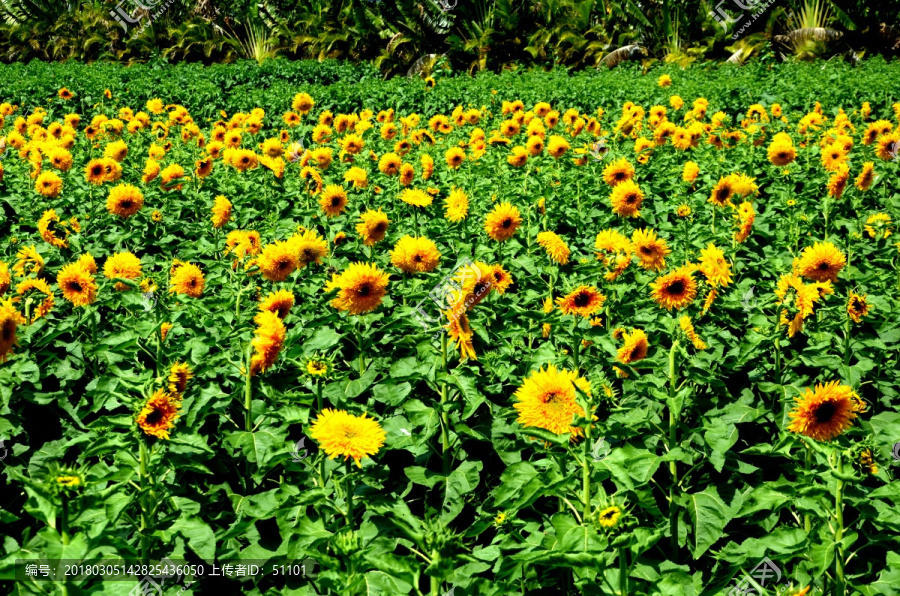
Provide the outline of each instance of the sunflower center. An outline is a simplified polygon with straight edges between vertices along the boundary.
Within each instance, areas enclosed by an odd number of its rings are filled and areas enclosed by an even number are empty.
[[[826,262],[821,262],[816,268],[820,271],[828,271],[830,268],[829,264]]]
[[[634,194],[630,194],[625,197],[625,199],[626,203],[631,204],[635,203],[638,197]]]
[[[131,209],[133,206],[133,202],[130,200],[125,200],[121,203],[121,207],[125,209]]]
[[[505,228],[509,228],[512,224],[512,220],[509,218],[505,218],[501,223],[501,227]]]
[[[830,422],[836,410],[836,406],[832,403],[826,402],[817,407],[814,413],[815,418],[818,423],[822,424]]]
[[[573,302],[576,307],[582,308],[588,306],[590,302],[590,296],[586,293],[579,293],[575,298]]]
[[[364,284],[360,286],[358,290],[358,294],[363,297],[366,297],[370,295],[372,291],[372,289],[368,284]]]
[[[15,331],[15,322],[12,320],[7,320],[4,324],[2,330],[0,333],[0,337],[2,337],[3,342],[9,342],[13,338]]]
[[[676,281],[670,284],[668,288],[670,294],[682,294],[684,291],[684,282],[680,280],[676,280]]]
[[[83,289],[80,283],[76,281],[74,281],[70,283],[70,290],[71,290],[77,293],[82,293]]]
[[[163,419],[163,413],[159,410],[155,410],[147,416],[145,420],[148,425],[157,425],[161,423]]]

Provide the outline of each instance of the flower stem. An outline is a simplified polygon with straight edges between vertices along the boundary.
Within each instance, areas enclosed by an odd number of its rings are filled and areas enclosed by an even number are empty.
[[[141,508],[140,523],[140,540],[141,558],[142,564],[148,564],[149,560],[149,548],[148,523],[146,505],[143,494],[138,494],[138,502]],[[143,491],[148,480],[148,474],[147,469],[149,457],[144,439],[142,437],[139,441],[139,474],[141,493]]]
[[[351,461],[348,457],[345,461],[346,473],[345,477],[346,483],[347,516],[348,525],[352,530],[353,524],[353,494],[354,488],[352,478]]]
[[[672,483],[669,490],[669,511],[670,545],[674,562],[678,562],[678,509],[676,505],[676,488],[678,483],[677,462],[673,460],[668,463],[672,479]],[[669,454],[675,448],[677,437],[677,421],[672,405],[676,392],[675,359],[675,353],[679,343],[676,339],[673,343],[669,356],[669,411],[668,448]]]
[[[450,472],[450,457],[449,432],[449,417],[446,409],[448,398],[447,385],[446,380],[441,383],[441,438],[443,465],[443,473],[446,478]],[[442,365],[444,373],[448,374],[447,333],[441,333]]]
[[[626,596],[628,593],[628,574],[627,555],[625,547],[619,547],[618,551],[619,567],[619,592],[621,596]]]
[[[845,581],[843,563],[843,549],[841,543],[843,536],[844,525],[843,520],[843,498],[844,480],[840,478],[836,478],[835,501],[835,572],[835,579],[834,596],[845,596]],[[843,474],[843,462],[841,453],[836,450],[835,453],[837,460],[837,470],[838,474]]]
[[[245,429],[248,433],[252,431],[252,418],[251,414],[252,386],[251,363],[251,345],[248,345],[246,356],[246,363],[245,398],[244,409],[245,407]]]

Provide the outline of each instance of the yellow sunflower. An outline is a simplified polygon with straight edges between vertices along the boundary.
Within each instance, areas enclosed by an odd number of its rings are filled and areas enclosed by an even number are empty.
[[[93,276],[80,263],[72,263],[65,266],[60,272],[57,277],[57,282],[63,294],[63,297],[75,306],[86,306],[96,301],[97,286]]]
[[[386,175],[391,176],[398,174],[403,163],[401,157],[395,153],[390,152],[383,155],[379,160],[378,167],[381,172]]]
[[[325,214],[329,217],[334,217],[340,215],[345,209],[347,205],[347,196],[342,186],[338,185],[327,185],[323,191],[319,200],[320,205]]]
[[[440,255],[434,242],[425,237],[414,237],[406,235],[397,242],[394,248],[390,253],[392,264],[406,273],[431,272],[439,265]]]
[[[860,295],[851,291],[848,298],[846,309],[849,316],[855,323],[860,323],[862,318],[868,315],[870,309],[870,305],[866,299],[867,295]]]
[[[140,259],[130,252],[125,252],[116,254],[106,259],[104,266],[104,276],[109,279],[138,279],[141,275],[142,269]],[[127,285],[118,281],[114,286],[116,290],[122,291],[128,289]]]
[[[178,417],[179,403],[162,389],[158,389],[144,405],[136,417],[136,422],[139,428],[147,435],[160,439],[170,439],[169,433],[174,427],[175,421]]]
[[[552,260],[560,264],[567,264],[569,260],[570,250],[564,240],[555,233],[550,231],[546,231],[538,234],[537,239],[538,244],[545,250]]]
[[[562,313],[566,315],[571,314],[580,315],[585,318],[589,318],[596,312],[602,308],[606,298],[596,287],[582,285],[565,296],[557,299],[557,303]]]
[[[639,186],[632,180],[628,179],[616,184],[613,189],[610,197],[613,211],[618,215],[624,217],[638,217],[644,196]]]
[[[327,241],[314,230],[305,230],[300,234],[292,237],[287,241],[292,245],[297,257],[297,267],[302,269],[308,265],[314,263],[321,266],[323,258],[328,255],[328,250]],[[334,242],[337,243],[337,237]]]
[[[715,246],[714,243],[709,243],[707,247],[701,251],[701,256],[699,269],[706,278],[709,285],[713,287],[723,286],[724,287],[730,284],[732,280],[730,266],[729,262],[725,259],[723,251]]]
[[[427,207],[431,205],[433,201],[433,197],[426,192],[420,189],[415,189],[405,188],[400,194],[400,198],[403,202],[416,207]]]
[[[11,354],[13,348],[16,344],[16,332],[18,324],[24,324],[25,320],[18,312],[14,306],[11,298],[0,302],[0,363],[5,362]]]
[[[179,263],[178,267],[173,267],[170,277],[170,293],[184,294],[198,299],[202,294],[205,284],[205,279],[203,274],[198,266],[190,263]]]
[[[377,211],[368,210],[360,215],[361,222],[356,225],[357,234],[362,238],[364,245],[371,246],[383,240],[388,229],[389,223],[388,217],[380,209]]]
[[[504,202],[496,206],[487,216],[484,226],[489,237],[494,240],[502,242],[507,240],[514,235],[518,227],[522,222],[522,218],[518,209],[509,202]]]
[[[261,311],[253,318],[257,326],[251,344],[254,351],[251,361],[250,374],[254,376],[266,371],[274,365],[281,350],[286,336],[286,329],[281,319],[275,311]]]
[[[814,392],[807,388],[802,396],[795,398],[796,407],[788,414],[792,420],[788,427],[791,432],[802,434],[818,441],[827,441],[835,438],[852,426],[852,421],[861,409],[860,403],[851,387],[842,385],[836,380],[823,385],[817,384]]]
[[[632,180],[635,174],[634,166],[625,158],[620,158],[606,166],[603,171],[603,177],[605,182],[610,186],[614,187],[623,182]]]
[[[827,281],[836,282],[839,273],[846,263],[846,259],[842,252],[830,242],[817,242],[811,247],[804,248],[797,267],[800,274],[805,278],[820,282]]]
[[[259,308],[260,311],[267,311],[276,313],[280,319],[284,320],[294,305],[294,294],[288,290],[279,290],[270,293],[260,301]]]
[[[35,190],[40,194],[49,198],[55,198],[62,192],[63,180],[54,172],[47,171],[40,174],[37,178],[35,184]]]
[[[187,387],[188,381],[194,376],[188,364],[179,362],[175,362],[170,368],[168,379],[168,389],[171,395],[180,400]]]
[[[572,425],[575,416],[584,416],[584,411],[578,404],[576,386],[589,395],[591,391],[590,383],[575,372],[557,368],[551,364],[546,368],[531,372],[531,376],[525,379],[515,393],[516,402],[513,407],[519,412],[517,422],[526,427],[542,428],[558,435],[568,433],[575,435],[581,434],[581,429]]]
[[[263,249],[258,260],[258,263],[263,275],[267,280],[277,282],[283,281],[299,267],[299,259],[294,244],[290,242],[283,241],[279,241],[268,245]]]
[[[640,329],[632,329],[631,333],[625,332],[621,333],[624,344],[617,352],[617,360],[624,364],[629,364],[644,359],[647,355],[649,348],[648,338],[645,332]]]
[[[109,213],[125,218],[131,217],[135,214],[143,207],[144,201],[144,197],[140,190],[136,187],[128,184],[122,184],[111,189],[106,202],[106,207]]]
[[[622,515],[622,510],[617,506],[611,506],[604,509],[599,513],[598,520],[601,526],[607,529],[611,529],[615,527]]]
[[[326,284],[325,291],[337,289],[338,293],[331,303],[334,308],[350,312],[352,314],[364,314],[372,311],[380,305],[385,294],[389,281],[389,275],[379,269],[376,265],[368,263],[351,263],[348,268],[339,274],[333,274],[332,280]]]
[[[631,241],[634,251],[638,258],[642,268],[650,270],[661,271],[665,266],[665,257],[671,252],[663,238],[658,238],[654,230],[649,229],[634,230]]]
[[[673,308],[681,309],[687,306],[697,297],[697,285],[692,275],[693,265],[685,265],[665,275],[659,277],[650,284],[651,290],[651,296],[657,304],[669,310]]]
[[[319,413],[311,428],[311,436],[331,459],[341,456],[346,460],[353,459],[357,466],[361,468],[361,459],[377,454],[384,444],[387,435],[379,423],[363,414],[359,416],[355,416],[345,411],[326,408]]]
[[[456,222],[464,220],[468,216],[469,202],[467,194],[462,189],[454,188],[444,202],[445,212],[445,219],[452,222]]]
[[[232,211],[232,204],[224,195],[217,195],[214,200],[214,205],[212,209],[212,223],[214,228],[221,228],[230,220]]]

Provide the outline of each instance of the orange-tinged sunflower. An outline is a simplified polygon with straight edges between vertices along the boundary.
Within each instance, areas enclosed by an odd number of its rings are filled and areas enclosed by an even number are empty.
[[[468,317],[464,309],[444,311],[444,313],[448,318],[448,325],[446,325],[451,341],[451,348],[454,344],[460,351],[460,359],[468,359],[477,360],[477,355],[474,348],[473,338],[474,334],[469,322]]]
[[[397,175],[399,172],[403,162],[401,157],[395,153],[390,152],[385,154],[379,159],[378,168],[384,174],[390,176]]]
[[[188,364],[176,361],[170,368],[168,379],[168,390],[171,395],[177,399],[181,399],[182,395],[185,391],[189,380],[194,376]]]
[[[274,364],[283,346],[286,334],[286,328],[277,313],[270,311],[261,311],[255,316],[254,320],[257,325],[251,344],[254,351],[251,361],[250,374],[254,376],[271,368]]]
[[[649,347],[647,335],[642,329],[632,329],[631,333],[625,332],[621,333],[625,344],[617,351],[617,360],[624,364],[629,364],[644,359],[647,355]]]
[[[388,229],[389,223],[388,217],[380,209],[377,211],[368,210],[360,215],[361,222],[356,225],[357,234],[362,238],[364,245],[371,246],[383,240]]]
[[[417,207],[427,207],[431,205],[433,201],[433,197],[426,192],[420,189],[415,189],[405,188],[400,194],[400,199],[407,204]]]
[[[125,218],[131,217],[135,214],[143,207],[144,201],[144,197],[141,191],[137,187],[127,184],[121,184],[111,189],[106,202],[106,207],[109,213]]]
[[[331,459],[341,456],[346,460],[353,459],[357,466],[361,468],[361,459],[377,454],[384,444],[387,435],[379,423],[363,414],[359,416],[355,416],[345,411],[326,408],[319,413],[311,428],[311,436]]]
[[[596,287],[583,285],[563,297],[557,299],[557,303],[562,313],[566,315],[571,314],[580,315],[585,318],[589,318],[596,312],[602,308],[606,298]]]
[[[0,363],[5,362],[11,354],[13,348],[17,342],[16,337],[17,325],[26,323],[24,319],[18,312],[14,306],[11,298],[0,302]]]
[[[258,260],[258,263],[264,277],[270,281],[279,282],[283,281],[299,267],[299,261],[296,249],[293,243],[289,241],[279,241],[268,245],[263,249]]]
[[[870,189],[875,179],[874,162],[865,162],[861,171],[857,178],[855,180],[855,187],[863,191]]]
[[[311,111],[315,104],[314,100],[308,93],[302,92],[295,95],[292,101],[292,108],[300,114],[305,115]]]
[[[434,242],[425,237],[414,237],[407,235],[400,239],[390,253],[392,264],[408,274],[432,271],[439,265],[440,255]]]
[[[868,295],[861,295],[851,291],[848,298],[846,309],[849,316],[855,323],[860,323],[862,318],[868,315],[870,310],[870,305],[866,299]]]
[[[198,266],[190,263],[179,263],[178,266],[174,266],[170,276],[170,293],[184,294],[198,299],[202,294],[205,284],[205,279],[203,274]]]
[[[454,188],[449,195],[444,201],[445,213],[444,217],[449,221],[456,222],[464,220],[468,216],[469,203],[468,196],[462,189]]]
[[[327,185],[323,191],[319,200],[319,203],[326,216],[333,217],[340,215],[345,209],[347,205],[347,196],[345,191],[341,185]]]
[[[639,212],[644,196],[639,186],[632,180],[626,180],[614,186],[610,198],[613,211],[618,215],[624,217],[639,217]]]
[[[47,171],[41,173],[37,178],[35,184],[35,191],[48,198],[55,198],[61,193],[63,184],[62,180],[55,172]]]
[[[175,421],[178,417],[179,403],[162,389],[158,389],[144,405],[136,417],[136,422],[139,428],[147,435],[160,439],[170,439],[169,433],[174,427]]]
[[[62,291],[63,297],[75,306],[86,306],[96,301],[97,286],[93,276],[80,263],[70,263],[61,270],[57,277],[57,283]]]
[[[465,161],[466,157],[465,151],[459,147],[452,147],[445,153],[445,160],[448,166],[452,169],[458,169],[463,162]]]
[[[547,144],[547,152],[556,159],[561,158],[570,148],[569,143],[562,137],[558,135],[551,135]]]
[[[861,409],[860,403],[851,387],[833,381],[823,385],[817,384],[814,392],[807,388],[802,396],[795,398],[796,407],[788,414],[792,420],[788,427],[791,432],[799,433],[818,441],[826,441],[834,439],[852,426],[852,421]]]
[[[542,428],[558,435],[569,433],[580,436],[581,429],[572,425],[575,416],[584,416],[584,411],[578,404],[576,386],[587,394],[591,392],[590,383],[576,372],[557,368],[551,364],[544,368],[532,372],[531,376],[525,379],[514,395],[516,402],[513,407],[519,412],[517,422],[526,427]]]
[[[109,257],[104,264],[104,276],[109,279],[136,279],[140,277],[142,272],[142,266],[139,258],[130,252],[122,252]],[[114,286],[116,290],[122,291],[128,289],[127,285],[118,281]]]
[[[562,238],[552,231],[546,231],[538,234],[537,239],[538,244],[544,249],[553,261],[563,265],[568,263],[570,254],[570,249]]]
[[[819,282],[829,281],[836,282],[839,273],[846,263],[846,259],[842,252],[830,242],[816,242],[814,246],[805,248],[802,253],[797,267],[800,275],[808,279]]]
[[[651,284],[651,296],[657,304],[669,310],[673,308],[681,309],[688,305],[697,297],[697,286],[692,274],[694,267],[690,265],[685,265],[669,273],[659,277]]]
[[[704,350],[708,347],[699,336],[696,331],[688,315],[682,315],[679,320],[679,325],[696,350]]]
[[[620,158],[606,166],[603,171],[603,177],[605,182],[610,186],[614,187],[623,182],[632,180],[635,174],[634,166],[625,158]]]
[[[42,238],[48,243],[57,248],[68,248],[69,244],[67,239],[70,233],[67,226],[66,222],[59,224],[60,220],[54,209],[51,209],[44,212],[37,224],[38,231]],[[56,235],[56,231],[61,229],[64,234],[62,238]]]
[[[661,271],[665,266],[665,257],[671,252],[663,238],[658,238],[654,230],[648,228],[634,231],[632,237],[632,246],[642,268],[650,270]]]
[[[53,291],[45,280],[38,278],[29,278],[16,285],[16,293],[24,297],[27,293],[32,291],[43,295],[43,298],[37,297],[40,302],[37,308],[33,311],[30,322],[32,323],[45,316],[52,310],[55,300]],[[4,265],[0,262],[0,289],[1,294],[7,289],[3,287],[3,271]],[[6,286],[8,289],[9,279],[7,270]]]
[[[491,284],[492,289],[496,291],[497,293],[502,295],[512,285],[513,280],[509,272],[504,269],[501,265],[497,264],[491,266],[492,279]]]
[[[314,230],[305,230],[300,234],[291,237],[288,241],[293,247],[297,256],[297,266],[302,269],[308,265],[314,263],[321,266],[323,258],[328,255],[328,250],[327,241]],[[335,241],[337,244],[337,237]]]
[[[522,218],[518,208],[508,202],[504,202],[496,206],[487,216],[484,226],[487,233],[490,238],[498,242],[506,241],[514,235],[517,229],[522,222]]]
[[[325,291],[338,290],[337,296],[332,300],[331,304],[335,309],[347,311],[353,314],[364,314],[372,311],[380,305],[386,292],[389,281],[389,275],[379,269],[376,265],[368,263],[351,263],[348,268],[339,274],[333,274],[332,280],[326,284]]]
[[[352,184],[355,189],[363,189],[368,187],[367,171],[357,166],[353,166],[344,175],[344,181]]]
[[[708,202],[720,207],[731,205],[731,198],[735,192],[733,186],[733,179],[729,176],[721,178],[714,187],[708,200]]]
[[[214,228],[221,228],[230,220],[232,211],[232,204],[224,195],[219,195],[215,197],[211,220]]]
[[[280,319],[284,320],[289,313],[294,304],[294,295],[291,291],[285,290],[278,290],[269,294],[259,302],[259,311],[267,311],[276,313]]]
[[[793,162],[796,158],[796,152],[791,142],[782,142],[774,141],[769,146],[767,150],[768,160],[774,165],[783,167]]]

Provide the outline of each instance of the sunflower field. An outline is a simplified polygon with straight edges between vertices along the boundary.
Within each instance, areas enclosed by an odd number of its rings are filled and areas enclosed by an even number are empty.
[[[676,70],[642,73],[644,100],[523,101],[514,88],[491,89],[482,102],[404,109],[392,103],[346,111],[301,85],[271,104],[225,111],[210,98],[193,111],[176,97],[110,90],[85,101],[77,79],[49,94],[0,94],[0,520],[0,586],[16,594],[663,595],[900,595],[900,486],[892,481],[900,451],[900,325],[900,93],[872,92],[850,79],[824,79],[831,101],[716,100],[697,95]],[[422,97],[471,79],[429,78],[411,82]]]

